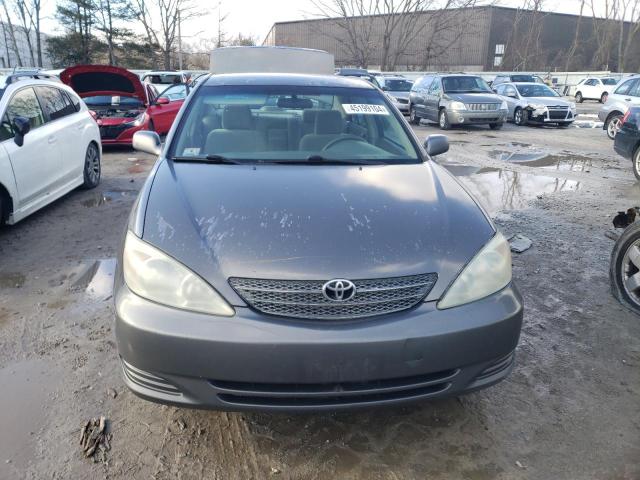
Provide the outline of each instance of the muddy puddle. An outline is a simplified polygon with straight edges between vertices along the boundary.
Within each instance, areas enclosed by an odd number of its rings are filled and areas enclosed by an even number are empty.
[[[506,148],[493,149],[488,152],[488,156],[493,159],[525,166],[540,168],[547,170],[582,172],[589,172],[593,164],[593,158],[578,154],[574,154],[569,152],[563,152],[552,154],[544,150],[525,143],[514,142],[506,145]]]
[[[116,260],[113,258],[107,259],[97,260],[85,266],[79,273],[77,278],[71,286],[71,291],[84,291],[91,297],[98,300],[104,300],[111,297],[113,290],[114,275],[116,267]]]
[[[4,393],[0,397],[0,410],[4,414],[0,416],[0,478],[21,478],[27,464],[35,458],[39,434],[47,425],[51,417],[48,404],[54,396],[56,387],[60,384],[59,372],[52,371],[52,362],[38,359],[19,362],[0,369],[0,384]]]
[[[523,173],[491,168],[481,168],[455,164],[444,164],[443,166],[460,179],[463,183],[488,212],[492,215],[503,210],[516,210],[526,208],[529,202],[535,199],[540,195],[568,191],[578,191],[582,184],[578,181],[547,176]]]
[[[115,190],[111,191],[97,192],[92,197],[82,202],[85,207],[97,207],[105,204],[111,202],[121,200],[135,196],[136,192],[132,190]]]

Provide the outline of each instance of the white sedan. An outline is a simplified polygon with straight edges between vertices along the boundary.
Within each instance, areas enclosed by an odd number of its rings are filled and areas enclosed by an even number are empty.
[[[93,188],[99,184],[101,171],[101,149],[99,129],[84,103],[70,88],[57,81],[42,79],[43,75],[15,75],[0,78],[0,224],[5,223],[13,224],[78,187]]]

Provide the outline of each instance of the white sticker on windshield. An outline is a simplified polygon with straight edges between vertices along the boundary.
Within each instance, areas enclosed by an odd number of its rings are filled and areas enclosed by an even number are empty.
[[[384,105],[368,104],[343,104],[343,107],[346,113],[350,115],[353,114],[380,115],[389,115],[388,111]]]
[[[186,156],[197,156],[200,152],[200,148],[196,147],[186,147],[183,151],[183,155]]]

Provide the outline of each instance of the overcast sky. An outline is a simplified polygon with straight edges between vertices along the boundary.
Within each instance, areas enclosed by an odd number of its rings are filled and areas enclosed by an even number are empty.
[[[238,33],[255,37],[260,45],[274,22],[311,18],[318,12],[311,0],[221,0],[221,11],[228,16],[224,23],[224,29],[229,36],[234,36]],[[217,34],[217,10],[218,0],[199,0],[209,14],[190,21],[183,25],[182,33],[186,43],[190,43],[195,38],[214,38]],[[545,8],[551,11],[567,13],[578,13],[580,0],[547,0]],[[60,27],[56,23],[54,18],[55,6],[55,0],[44,0],[46,20],[42,29],[48,33],[61,33]],[[517,6],[522,4],[523,0],[503,0],[499,3],[504,6]]]

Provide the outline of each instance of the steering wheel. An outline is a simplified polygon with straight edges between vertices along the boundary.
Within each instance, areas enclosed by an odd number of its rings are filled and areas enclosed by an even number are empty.
[[[326,144],[322,150],[322,151],[326,151],[338,144],[346,141],[367,142],[363,139],[355,135],[349,135],[347,136],[339,137],[333,140]]]

